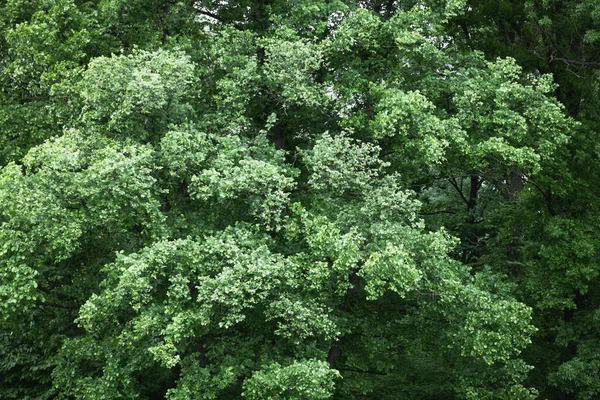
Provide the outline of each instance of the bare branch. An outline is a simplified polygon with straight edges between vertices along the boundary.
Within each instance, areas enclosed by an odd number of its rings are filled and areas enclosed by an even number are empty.
[[[469,201],[464,195],[461,190],[455,178],[449,178],[448,180],[450,183],[456,190],[467,206],[469,206],[470,202]]]

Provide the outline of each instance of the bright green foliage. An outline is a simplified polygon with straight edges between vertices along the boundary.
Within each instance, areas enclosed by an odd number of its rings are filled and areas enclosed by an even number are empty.
[[[598,192],[596,182],[599,148],[596,142],[598,84],[596,59],[567,58],[560,19],[565,11],[551,1],[526,3],[466,1],[215,1],[177,2],[104,0],[99,2],[0,0],[0,398],[13,399],[348,399],[473,399],[596,398],[600,391],[598,326]],[[589,0],[565,7],[585,28],[571,49],[579,57],[598,57],[585,46],[598,46],[597,6]],[[592,79],[588,87],[569,74],[575,69]],[[549,45],[556,47],[545,62],[536,59]],[[568,90],[578,93],[579,104],[568,96]]]
[[[90,63],[79,84],[83,101],[83,114],[81,119],[87,129],[106,130],[108,135],[120,134],[140,140],[148,140],[148,137],[159,135],[165,130],[169,123],[176,123],[182,121],[190,111],[182,102],[190,88],[193,77],[193,66],[184,54],[159,51],[153,53],[136,51],[132,55],[107,58],[101,56]]]
[[[330,369],[326,362],[320,361],[306,361],[302,362],[297,362],[287,367],[282,367],[278,364],[271,365],[254,374],[250,379],[246,381],[245,387],[244,396],[250,399],[258,399],[271,398],[275,399],[284,398],[288,399],[295,398],[328,399],[333,388],[334,379],[340,374],[334,370]]]

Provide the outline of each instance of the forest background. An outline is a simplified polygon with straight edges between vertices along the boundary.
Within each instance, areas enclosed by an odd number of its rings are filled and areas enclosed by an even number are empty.
[[[600,4],[595,0],[397,0],[160,1],[156,0],[0,0],[0,398],[5,399],[330,399],[594,399],[600,397],[600,159]]]

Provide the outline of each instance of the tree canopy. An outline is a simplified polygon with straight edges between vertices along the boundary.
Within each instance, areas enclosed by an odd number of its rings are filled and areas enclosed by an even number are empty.
[[[600,396],[600,384],[599,175],[600,6],[594,1],[371,0],[165,1],[0,0],[0,398],[5,399],[507,399],[592,399]]]

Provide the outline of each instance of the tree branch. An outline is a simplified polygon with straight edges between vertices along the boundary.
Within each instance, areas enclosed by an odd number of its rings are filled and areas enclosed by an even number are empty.
[[[206,16],[215,20],[223,24],[231,24],[235,29],[239,30],[243,30],[239,25],[233,22],[228,22],[226,21],[218,15],[212,12],[206,10],[200,9],[196,9],[199,14]]]
[[[456,178],[449,178],[448,180],[450,183],[456,190],[467,206],[471,205],[470,204],[469,200],[465,197],[457,183],[455,179]]]
[[[378,371],[364,370],[355,369],[351,368],[338,368],[338,371],[343,371],[359,373],[376,375],[385,376],[388,374],[383,372]]]
[[[556,216],[557,214],[553,206],[552,201],[552,193],[550,190],[546,192],[534,181],[527,177],[525,177],[525,183],[529,183],[539,191],[543,197],[546,205],[547,209],[551,216]]]
[[[419,215],[431,215],[446,214],[450,214],[454,215],[458,213],[456,211],[446,210],[440,210],[442,211],[424,212],[418,212]]]
[[[581,67],[587,67],[600,68],[600,63],[588,61],[584,61],[574,60],[558,57],[551,57],[550,62],[555,61],[561,61],[567,65],[569,66],[574,65],[572,64],[577,65]]]
[[[49,307],[65,309],[70,310],[79,310],[80,306],[63,305],[61,304],[46,301],[44,302],[37,301],[39,302],[36,302],[36,305],[41,306],[45,306]]]

